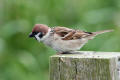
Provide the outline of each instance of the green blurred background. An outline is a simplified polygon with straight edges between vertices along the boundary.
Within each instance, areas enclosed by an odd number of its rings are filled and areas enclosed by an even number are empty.
[[[54,50],[48,47],[41,43],[38,43],[36,40],[28,38],[28,36],[31,31],[33,26],[38,23],[42,24],[46,24],[52,27],[53,26],[64,26],[75,29],[79,29],[87,31],[97,31],[107,29],[113,29],[116,31],[97,36],[94,40],[89,41],[89,43],[84,46],[81,50],[100,51],[112,51],[116,52],[120,51],[120,0],[0,0],[0,80],[49,80],[49,56],[50,56],[56,53]]]

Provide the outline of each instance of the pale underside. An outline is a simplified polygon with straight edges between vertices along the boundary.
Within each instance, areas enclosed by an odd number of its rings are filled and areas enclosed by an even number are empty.
[[[63,27],[57,27],[52,29],[53,31],[52,33],[50,29],[48,33],[43,39],[42,38],[43,43],[51,47],[56,50],[56,51],[61,53],[66,52],[74,51],[78,50],[86,43],[87,43],[88,40],[94,38],[92,36],[93,34],[92,33],[76,30],[75,30]]]

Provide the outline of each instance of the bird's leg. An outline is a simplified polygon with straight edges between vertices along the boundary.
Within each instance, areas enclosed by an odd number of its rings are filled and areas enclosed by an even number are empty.
[[[62,52],[62,54],[72,54],[69,52]]]
[[[57,52],[56,54],[58,55],[65,54],[73,54],[70,52]]]
[[[62,54],[77,54],[79,52],[73,51],[69,51],[65,52],[62,52]]]

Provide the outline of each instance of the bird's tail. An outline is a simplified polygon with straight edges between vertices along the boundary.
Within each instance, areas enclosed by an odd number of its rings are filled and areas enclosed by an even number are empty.
[[[103,31],[92,32],[92,34],[86,38],[91,39],[92,39],[97,35],[102,34],[107,32],[111,32],[115,30],[101,30]]]
[[[107,32],[111,32],[115,30],[103,30],[101,31],[93,32],[94,35],[102,34]]]

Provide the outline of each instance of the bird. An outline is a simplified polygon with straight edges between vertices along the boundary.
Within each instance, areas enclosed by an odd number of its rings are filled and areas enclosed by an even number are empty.
[[[77,51],[79,50],[90,40],[91,40],[98,35],[101,34],[108,32],[112,32],[114,30],[105,30],[94,32],[88,32],[80,30],[77,30],[65,27],[58,26],[54,27],[51,28],[44,24],[35,24],[35,25],[32,30],[32,31],[29,35],[30,38],[35,38],[38,42],[42,42],[46,45],[52,48],[57,51],[58,54],[67,54],[75,52],[73,51]]]

